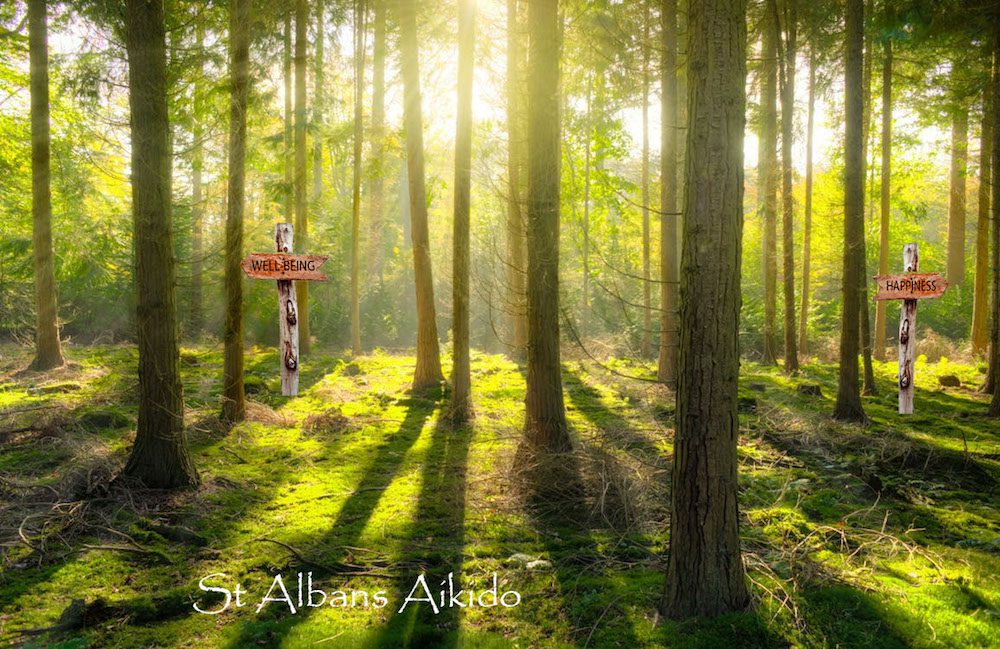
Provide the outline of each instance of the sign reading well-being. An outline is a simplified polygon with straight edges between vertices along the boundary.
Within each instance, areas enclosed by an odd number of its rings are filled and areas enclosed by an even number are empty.
[[[275,228],[276,253],[252,253],[240,263],[246,275],[252,278],[277,280],[279,315],[279,356],[281,360],[281,379],[282,395],[295,396],[298,390],[299,349],[296,293],[293,285],[293,281],[324,281],[328,278],[318,270],[329,257],[320,255],[292,254],[293,230],[291,223],[276,223]]]
[[[899,394],[899,414],[909,414],[913,413],[914,383],[915,333],[917,300],[940,297],[948,287],[946,279],[938,273],[918,273],[918,246],[914,243],[904,245],[904,274],[886,275],[878,275],[874,277],[877,284],[876,300],[903,300],[902,304],[898,343],[899,347],[898,354],[899,372],[898,376]]]

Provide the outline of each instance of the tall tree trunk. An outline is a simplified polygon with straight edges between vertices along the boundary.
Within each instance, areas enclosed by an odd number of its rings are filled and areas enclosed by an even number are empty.
[[[988,349],[988,323],[989,301],[988,295],[989,275],[990,196],[990,187],[992,178],[991,161],[993,112],[995,108],[992,102],[992,79],[983,92],[983,113],[980,140],[980,171],[978,195],[978,207],[973,316],[971,335],[972,352],[976,357],[986,356]]]
[[[866,418],[861,404],[858,372],[859,322],[861,303],[860,283],[864,265],[863,252],[864,208],[863,114],[863,60],[864,14],[863,0],[846,0],[845,103],[845,160],[844,183],[845,200],[844,231],[844,252],[842,286],[843,299],[842,304],[838,393],[833,415],[837,419],[863,422]]]
[[[879,274],[888,274],[891,183],[892,108],[892,43],[887,39],[884,43],[884,52],[882,76],[881,165],[880,214],[879,268]],[[886,301],[876,301],[876,308],[874,354],[877,359],[884,361],[886,357]]]
[[[777,293],[777,201],[778,175],[777,152],[777,47],[778,27],[775,14],[768,1],[763,22],[763,51],[761,93],[761,128],[758,170],[762,187],[763,229],[764,315],[763,335],[764,339],[763,360],[764,364],[777,364],[777,350],[775,328]]]
[[[811,43],[809,59],[809,81],[806,138],[806,166],[803,233],[802,289],[799,318],[799,349],[804,355],[808,350],[808,315],[810,302],[811,246],[813,184],[814,125],[815,115],[816,73],[816,62],[815,45]]]
[[[406,137],[408,184],[417,314],[417,336],[416,365],[413,384],[414,389],[424,389],[437,385],[443,380],[437,332],[429,238],[425,183],[420,79],[416,25],[416,0],[399,0],[399,15],[401,70],[404,86],[404,124]]]
[[[324,46],[326,28],[324,14],[324,0],[315,0],[317,32],[315,42],[314,79],[314,93],[312,123],[313,135],[312,150],[312,174],[313,184],[310,205],[314,219],[319,219],[320,201],[322,197],[323,183],[323,150],[325,110],[327,99],[325,95]]]
[[[661,284],[660,341],[657,376],[658,380],[669,385],[676,384],[678,338],[678,304],[677,169],[677,114],[678,110],[677,53],[678,40],[677,17],[677,0],[663,0],[661,12],[661,147],[660,226],[660,274]]]
[[[386,26],[386,12],[384,0],[374,0],[374,25],[372,103],[371,126],[371,163],[370,236],[371,271],[381,286],[383,279],[383,212],[384,188],[385,94]]]
[[[524,54],[522,27],[519,15],[524,0],[507,0],[507,101],[508,159],[507,244],[507,309],[511,311],[512,331],[512,350],[514,358],[523,359],[526,353],[527,337],[527,313],[525,289],[526,270],[525,263],[525,193],[524,154],[527,144],[524,134],[524,121],[525,113],[524,98],[525,90],[523,74]]]
[[[691,199],[684,204],[684,240],[681,277],[680,342],[670,539],[666,588],[661,608],[668,617],[714,616],[745,609],[750,603],[739,545],[737,468],[739,343],[743,182],[743,138],[745,123],[746,30],[744,0],[707,0],[690,4],[688,46],[689,117],[686,182]]]
[[[645,0],[644,7],[643,40],[642,45],[643,67],[642,90],[642,152],[641,175],[642,227],[643,316],[643,327],[641,337],[641,354],[643,358],[650,358],[652,342],[651,258],[649,198],[649,158],[650,154],[649,137],[649,120],[648,116],[650,81],[650,0]]]
[[[293,102],[294,90],[293,86],[292,51],[293,46],[292,35],[292,10],[289,8],[284,11],[283,54],[284,109],[283,116],[284,135],[283,139],[284,201],[284,222],[293,222],[295,209],[293,192],[294,176],[293,170],[294,166]]]
[[[947,278],[949,285],[956,286],[964,281],[965,259],[966,184],[968,149],[967,151],[969,105],[963,101],[960,105],[956,106],[952,115],[950,182],[948,217],[948,239]]]
[[[589,323],[590,316],[589,307],[590,303],[589,292],[590,269],[589,262],[590,234],[590,199],[592,164],[593,153],[592,149],[593,135],[593,79],[587,79],[587,86],[585,124],[584,129],[585,146],[584,159],[583,213],[582,222],[582,300],[583,308],[581,322],[581,328],[586,328]]]
[[[785,60],[782,69],[782,103],[781,107],[782,139],[782,190],[783,212],[782,229],[783,245],[784,339],[784,367],[786,372],[797,372],[799,367],[796,339],[794,256],[794,215],[792,147],[794,119],[794,97],[797,50],[797,16],[795,0],[784,0],[782,4],[785,27]]]
[[[862,218],[860,259],[862,263],[859,275],[859,334],[863,365],[863,380],[862,395],[874,395],[877,391],[875,383],[872,356],[872,345],[871,322],[868,294],[867,248],[865,218]],[[874,165],[872,165],[872,174],[868,175],[868,157],[870,134],[872,97],[871,92],[871,81],[873,64],[872,39],[867,34],[864,38],[863,93],[862,154],[862,179],[870,178],[869,192],[863,200],[863,213],[866,205],[869,210],[873,209],[874,201],[870,200],[874,190]],[[865,11],[870,16],[873,12],[874,0],[866,0]]]
[[[528,197],[527,206],[528,262],[527,285],[528,340],[525,432],[520,449],[530,457],[540,454],[568,451],[571,447],[566,421],[561,381],[559,323],[560,128],[559,97],[555,89],[559,87],[559,25],[557,0],[531,0],[528,5],[529,51],[528,62]]]
[[[204,328],[203,285],[204,239],[204,203],[203,191],[204,139],[203,116],[205,112],[203,79],[205,74],[203,54],[204,50],[204,22],[199,20],[196,27],[196,43],[195,47],[199,60],[196,80],[193,86],[194,107],[192,119],[192,198],[191,215],[192,219],[191,288],[191,299],[189,329],[192,338],[200,338]]]
[[[57,317],[57,304],[51,219],[49,96],[46,0],[30,0],[28,4],[31,108],[33,253],[34,263],[36,310],[36,352],[31,367],[37,370],[46,370],[63,364]]]
[[[129,68],[129,94],[132,154],[131,158],[133,229],[135,243],[139,366],[139,411],[135,442],[123,473],[138,479],[150,488],[170,488],[198,484],[198,475],[189,451],[183,424],[183,397],[179,371],[174,263],[170,209],[170,173],[169,126],[166,95],[166,64],[164,15],[162,0],[128,0],[125,9],[125,37]]]
[[[354,0],[354,112],[353,159],[352,216],[351,239],[351,325],[352,354],[361,355],[360,290],[360,232],[362,157],[363,135],[363,107],[366,16],[365,0]]]
[[[245,199],[246,114],[250,80],[248,63],[249,55],[250,0],[230,0],[230,79],[229,165],[225,238],[225,290],[226,302],[224,341],[225,346],[222,419],[227,423],[242,421],[245,417],[243,327],[243,279],[240,264],[243,253],[243,238]]]
[[[453,357],[451,415],[454,422],[459,423],[467,420],[472,413],[470,359],[469,305],[470,297],[470,217],[472,110],[472,92],[474,67],[475,19],[476,11],[475,0],[459,0],[459,29],[457,107],[455,142],[455,171],[453,269]]]
[[[300,250],[308,252],[309,248],[308,219],[308,201],[306,193],[307,156],[306,147],[306,134],[307,126],[306,103],[307,96],[306,79],[309,13],[307,0],[295,0],[295,42],[294,71],[295,85],[294,108],[295,118],[294,125],[295,155],[294,178],[295,216],[294,230],[299,240]],[[298,321],[300,340],[300,354],[308,353],[311,345],[309,321],[308,282],[300,281],[295,283],[298,310]]]
[[[993,271],[991,293],[991,338],[988,388],[992,396],[989,412],[991,416],[1000,416],[1000,182],[991,182],[992,246],[991,258]],[[1000,32],[994,24],[993,41],[992,91],[993,118],[991,127],[993,131],[991,169],[1000,170]]]

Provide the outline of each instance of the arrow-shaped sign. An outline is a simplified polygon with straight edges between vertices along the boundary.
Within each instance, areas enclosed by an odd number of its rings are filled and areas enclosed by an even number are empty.
[[[251,253],[241,263],[241,267],[247,276],[259,279],[310,281],[326,281],[328,277],[318,270],[325,263],[329,256],[321,255],[298,254],[288,253]]]

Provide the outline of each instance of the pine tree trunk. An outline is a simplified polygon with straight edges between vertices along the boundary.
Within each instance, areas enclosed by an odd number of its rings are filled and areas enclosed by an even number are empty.
[[[972,352],[977,357],[983,358],[988,352],[989,274],[990,199],[990,187],[992,178],[991,161],[993,112],[995,108],[992,102],[992,80],[984,91],[984,103],[980,142],[980,170],[978,196],[978,208],[973,317],[971,336]]]
[[[250,0],[230,0],[230,22],[231,72],[229,142],[229,173],[228,178],[225,259],[225,316],[224,345],[225,351],[224,368],[222,420],[229,424],[245,419],[243,324],[243,279],[240,264],[243,254],[243,237],[245,200],[246,114],[249,89],[249,50]]]
[[[686,183],[690,196],[699,198],[685,202],[683,223],[684,239],[681,279],[680,344],[669,551],[666,588],[661,607],[665,616],[680,619],[698,616],[715,616],[748,608],[750,602],[740,550],[737,472],[739,333],[743,183],[743,137],[745,125],[746,6],[743,0],[707,0],[690,5],[688,45],[688,83],[690,88]]]
[[[420,79],[416,25],[416,0],[399,0],[399,15],[401,70],[404,86],[404,125],[406,134],[407,170],[417,312],[417,335],[416,366],[413,383],[414,389],[418,390],[436,386],[443,380],[437,332],[429,238],[425,183]]]
[[[763,51],[761,91],[761,129],[758,171],[762,188],[763,226],[764,317],[763,338],[763,364],[776,364],[778,357],[775,330],[777,294],[777,193],[779,172],[777,162],[777,49],[778,27],[771,4],[775,0],[769,0],[766,4],[763,22]]]
[[[306,195],[307,155],[306,135],[307,125],[306,105],[307,97],[306,79],[309,13],[307,0],[295,0],[295,44],[294,67],[295,88],[294,105],[294,129],[295,153],[294,176],[295,218],[294,228],[299,240],[300,251],[309,252],[308,215],[308,200]],[[309,282],[295,282],[298,310],[298,321],[300,340],[300,354],[307,354],[310,349],[310,338],[308,292]]]
[[[859,343],[862,351],[863,369],[862,395],[875,395],[877,391],[875,384],[872,357],[871,319],[868,298],[867,245],[866,236],[866,217],[862,216],[860,253],[861,265],[859,276]],[[872,103],[871,82],[873,63],[872,40],[868,35],[864,37],[863,93],[862,158],[862,179],[869,178],[869,191],[863,201],[863,213],[866,207],[871,217],[874,204],[872,197],[874,190],[874,165],[871,165],[871,174],[869,174],[868,154],[870,141],[871,109]],[[865,11],[869,16],[873,13],[874,0],[866,0]]]
[[[810,302],[811,246],[813,183],[814,125],[815,117],[816,69],[815,45],[811,45],[809,60],[809,79],[806,139],[806,167],[803,230],[802,286],[799,319],[799,351],[805,355],[808,351],[808,315]]]
[[[54,257],[51,223],[52,216],[51,197],[49,95],[46,0],[30,0],[28,4],[29,34],[32,165],[32,191],[33,247],[36,307],[36,352],[31,367],[37,370],[45,370],[63,365],[58,323]]]
[[[315,0],[316,14],[316,27],[314,73],[314,94],[312,124],[313,133],[312,152],[312,177],[313,183],[310,204],[313,219],[319,220],[323,187],[323,152],[325,109],[327,101],[325,94],[324,51],[324,43],[326,35],[326,29],[324,9],[324,0]]]
[[[844,183],[845,201],[844,232],[844,254],[842,284],[843,302],[841,318],[840,354],[837,399],[833,414],[835,418],[850,421],[865,421],[865,415],[861,404],[858,365],[861,295],[860,288],[864,264],[863,253],[864,201],[863,122],[864,117],[863,56],[864,9],[862,0],[846,0],[845,106],[845,160]]]
[[[198,484],[198,475],[189,451],[183,424],[183,398],[179,370],[174,264],[170,207],[170,173],[169,126],[166,95],[166,58],[164,17],[162,0],[128,0],[125,9],[125,36],[129,67],[129,94],[131,134],[132,203],[136,260],[137,315],[139,362],[139,408],[136,438],[123,474],[139,479],[150,488],[171,488]]]
[[[290,7],[284,12],[283,51],[283,67],[284,101],[283,122],[284,130],[283,139],[284,203],[284,222],[291,223],[294,218],[295,209],[293,192],[294,178],[294,156],[293,103],[294,91],[293,87],[292,50],[293,46],[292,37],[292,11]]]
[[[784,344],[784,367],[786,372],[796,372],[799,368],[796,340],[794,255],[794,214],[792,149],[794,118],[794,98],[797,50],[797,18],[795,0],[784,0],[783,5],[786,37],[785,42],[785,61],[782,71],[783,79],[781,115],[782,131],[782,193],[783,209],[782,232],[783,240]]]
[[[360,290],[360,232],[362,157],[363,135],[363,99],[364,89],[365,7],[364,0],[354,0],[354,112],[353,153],[352,218],[351,235],[351,328],[352,354],[361,355]]]
[[[205,113],[204,102],[205,89],[200,81],[205,72],[202,58],[198,65],[198,75],[192,89],[194,107],[192,119],[192,203],[191,207],[192,229],[191,274],[191,299],[189,323],[190,338],[199,339],[204,329],[203,284],[204,239],[204,199],[203,192],[204,138],[203,117]],[[196,29],[196,41],[195,48],[198,56],[202,57],[204,50],[204,35],[205,31],[203,21],[199,20]]]
[[[373,277],[377,277],[381,286],[383,279],[383,217],[384,183],[385,93],[386,27],[386,13],[384,0],[374,0],[373,82],[372,87],[371,142],[370,222],[370,236],[371,272]]]
[[[582,297],[581,330],[585,330],[589,324],[590,314],[589,284],[590,276],[589,256],[590,242],[590,198],[592,163],[593,119],[593,92],[592,88],[593,80],[587,79],[587,86],[585,124],[584,129],[585,146],[584,157],[583,214],[581,225],[582,233]]]
[[[566,423],[561,378],[559,323],[560,133],[558,88],[559,84],[559,25],[557,0],[532,0],[528,5],[529,49],[528,84],[528,190],[527,213],[528,257],[527,289],[528,339],[525,433],[520,450],[529,457],[541,454],[565,452],[572,448]]]
[[[451,415],[454,422],[459,423],[466,421],[472,413],[470,358],[469,306],[470,294],[470,222],[472,103],[476,7],[475,0],[459,0],[458,92],[455,143],[455,170],[453,276],[453,357]]]
[[[661,49],[662,53],[661,88],[661,114],[660,265],[661,288],[660,341],[657,377],[659,381],[672,386],[676,384],[678,336],[678,271],[677,162],[677,114],[678,110],[677,57],[678,36],[677,23],[677,0],[663,0],[661,12]]]
[[[525,288],[526,271],[525,262],[525,223],[524,152],[527,144],[524,138],[524,81],[523,77],[524,51],[522,29],[519,13],[523,0],[507,0],[507,89],[508,173],[507,229],[507,308],[511,315],[513,339],[511,345],[514,358],[525,358],[527,341],[527,312]]]
[[[947,278],[949,285],[957,287],[964,281],[965,259],[966,192],[968,123],[969,110],[967,104],[956,106],[952,118],[952,132],[949,205],[948,214],[948,243]]]
[[[649,45],[650,31],[650,0],[645,0],[644,5],[644,13],[642,54],[643,58],[642,99],[642,150],[641,173],[642,229],[643,314],[640,352],[643,358],[651,357],[652,341],[652,321],[650,220],[649,205],[649,159],[650,155],[648,107],[649,103],[650,77],[649,69],[650,65]]]
[[[892,107],[892,50],[891,41],[886,40],[884,44],[882,91],[881,154],[880,226],[879,255],[879,274],[888,274],[891,182]],[[877,359],[884,361],[886,357],[886,301],[876,301],[876,308],[874,354]]]
[[[991,416],[1000,417],[1000,182],[992,182],[991,187],[992,245],[991,258],[993,271],[991,293],[991,344],[987,388],[992,397],[989,412]],[[992,92],[993,117],[992,126],[993,131],[991,169],[1000,170],[1000,31],[994,25],[993,42]]]

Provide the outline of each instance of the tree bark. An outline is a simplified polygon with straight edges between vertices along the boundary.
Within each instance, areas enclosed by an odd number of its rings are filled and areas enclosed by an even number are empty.
[[[785,24],[785,39],[781,111],[782,137],[782,193],[783,209],[782,230],[783,242],[784,342],[784,368],[786,372],[796,372],[799,368],[796,340],[794,255],[794,214],[792,149],[794,128],[794,100],[797,48],[797,16],[795,0],[784,0],[782,4]]]
[[[750,602],[740,550],[738,527],[737,440],[739,429],[737,388],[739,369],[740,258],[743,217],[743,138],[745,125],[746,7],[744,0],[707,0],[690,4],[688,43],[689,118],[686,177],[690,199],[684,204],[684,240],[681,276],[680,343],[670,540],[666,588],[661,607],[664,615],[679,619],[697,616],[715,616],[747,608]]]
[[[284,222],[293,222],[295,209],[293,192],[294,178],[294,160],[293,97],[294,93],[292,63],[293,58],[292,51],[293,46],[292,35],[292,10],[289,8],[284,11],[283,54],[284,109],[283,118],[284,134],[283,138],[284,202]]]
[[[222,420],[229,424],[245,419],[243,326],[243,279],[240,264],[243,254],[243,241],[245,198],[246,114],[250,80],[249,73],[249,46],[250,0],[230,0],[230,84],[229,165],[225,238],[225,291],[224,370]]]
[[[527,144],[524,133],[525,108],[523,99],[525,92],[523,75],[524,49],[519,13],[524,0],[507,0],[507,77],[508,181],[507,222],[507,307],[510,311],[513,339],[511,344],[513,356],[519,360],[526,356],[527,336],[527,325],[525,247],[525,193],[524,154]]]
[[[989,344],[988,327],[989,299],[989,247],[990,225],[990,187],[992,179],[991,154],[993,134],[992,127],[994,106],[992,102],[992,80],[983,93],[983,114],[980,139],[980,168],[978,198],[978,207],[973,316],[971,335],[972,353],[979,358],[986,356]]]
[[[657,377],[659,381],[669,385],[676,384],[678,340],[678,268],[677,165],[678,97],[677,64],[678,31],[677,24],[677,0],[663,0],[661,12],[661,112],[660,265],[661,286],[660,341]]]
[[[374,0],[373,82],[372,87],[371,140],[371,159],[370,236],[371,269],[373,277],[377,277],[380,285],[383,280],[383,227],[384,175],[385,112],[386,6],[383,0]]]
[[[845,92],[845,157],[844,188],[845,196],[843,272],[842,283],[843,302],[841,318],[840,354],[837,398],[833,415],[837,419],[861,422],[866,419],[861,403],[858,372],[859,322],[861,303],[860,283],[864,261],[863,256],[864,199],[863,122],[863,55],[864,9],[862,0],[846,0]]]
[[[650,154],[648,109],[650,89],[650,47],[649,43],[650,33],[650,0],[644,1],[644,14],[642,52],[643,61],[642,76],[642,150],[641,173],[642,229],[643,314],[640,351],[643,358],[650,358],[652,349],[652,321],[650,220],[649,205],[649,160]]]
[[[859,343],[862,351],[863,371],[862,395],[875,395],[877,391],[875,383],[872,356],[872,344],[871,319],[868,298],[867,242],[864,211],[873,209],[874,201],[870,199],[874,189],[874,164],[869,175],[868,154],[870,141],[872,104],[871,83],[873,61],[871,37],[866,33],[863,39],[864,44],[862,85],[863,91],[862,112],[863,116],[862,131],[862,183],[864,187],[865,177],[870,179],[870,191],[863,199],[863,210],[860,249],[861,268],[858,277],[859,283]],[[866,0],[864,12],[869,15],[873,14],[874,0]]]
[[[365,0],[354,0],[354,113],[353,158],[352,215],[351,240],[351,329],[352,351],[354,355],[361,355],[360,288],[360,231],[363,124],[364,66],[365,52]]]
[[[470,217],[472,110],[472,88],[473,84],[476,4],[474,0],[458,0],[458,23],[459,28],[457,106],[455,141],[455,169],[453,275],[453,357],[451,415],[454,423],[461,423],[469,419],[472,411],[470,359],[469,305],[470,297],[469,269],[470,263]]]
[[[204,102],[205,89],[202,82],[205,74],[203,58],[199,58],[197,76],[192,88],[194,107],[192,121],[192,197],[191,214],[192,218],[191,289],[191,300],[189,324],[190,338],[199,339],[204,329],[203,284],[204,238],[204,201],[203,192],[204,138],[203,117],[205,113]],[[199,19],[196,29],[196,41],[195,48],[198,56],[203,57],[205,31],[203,21]]]
[[[593,89],[594,79],[587,79],[586,110],[584,132],[585,143],[584,160],[583,214],[581,225],[582,231],[582,299],[581,328],[586,329],[589,323],[590,315],[589,309],[590,301],[589,292],[590,269],[589,260],[590,238],[590,195],[593,151],[592,153],[593,133]]]
[[[417,314],[417,337],[416,364],[413,387],[418,390],[436,386],[443,380],[437,332],[429,238],[425,183],[420,80],[416,26],[416,0],[399,0],[399,15],[401,70],[404,86],[404,124],[406,136],[408,184]]]
[[[527,204],[528,244],[527,303],[528,310],[527,380],[525,431],[520,451],[530,457],[540,454],[565,452],[572,448],[566,423],[561,380],[559,325],[560,126],[559,105],[559,24],[557,0],[532,0],[528,5],[529,49],[528,64],[528,200]]]
[[[994,181],[991,185],[992,245],[991,259],[993,272],[991,295],[991,339],[988,387],[992,396],[989,412],[991,416],[1000,417],[1000,183]],[[991,168],[995,170],[1000,169],[1000,32],[994,24],[993,43],[992,91],[993,116],[992,127],[993,132]]]
[[[881,165],[880,212],[879,267],[879,274],[888,274],[890,216],[891,180],[892,111],[892,43],[887,39],[884,43],[884,52],[882,76]],[[886,358],[886,301],[876,301],[876,308],[874,354],[877,359],[883,362]]]
[[[309,252],[308,215],[308,201],[306,193],[307,158],[306,145],[307,118],[306,111],[307,92],[306,81],[309,12],[307,0],[295,0],[295,42],[294,71],[295,85],[294,108],[295,117],[294,126],[295,154],[294,178],[295,218],[294,228],[300,242],[300,249],[305,252]],[[308,298],[308,282],[295,282],[298,307],[298,321],[300,337],[300,353],[308,353],[310,349],[310,336]]]
[[[778,357],[775,330],[777,295],[777,197],[779,173],[777,159],[777,49],[778,27],[770,0],[766,3],[763,22],[763,51],[761,91],[761,126],[758,171],[762,188],[764,296],[763,363],[775,365]]]
[[[183,397],[179,371],[174,264],[170,207],[170,173],[169,126],[166,95],[166,62],[164,17],[162,0],[128,0],[125,9],[125,36],[129,67],[129,94],[131,133],[132,204],[136,258],[137,313],[139,364],[139,411],[136,438],[123,474],[139,479],[150,488],[172,488],[197,484],[198,475],[189,451],[183,424]]]
[[[816,64],[815,45],[810,44],[809,79],[806,139],[806,168],[803,231],[802,289],[799,319],[799,351],[805,355],[808,351],[808,315],[810,302],[811,246],[813,183],[814,128],[815,114],[816,76]]]
[[[969,107],[964,101],[952,114],[952,130],[949,207],[948,212],[948,241],[947,278],[949,285],[958,287],[964,280],[965,262],[966,183],[968,150],[967,148]]]
[[[33,247],[36,311],[36,352],[31,368],[44,371],[64,364],[59,335],[53,242],[51,224],[52,216],[51,197],[49,92],[46,0],[29,0],[28,8],[30,77]]]

